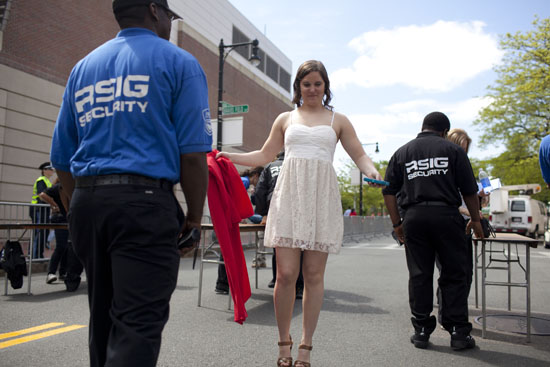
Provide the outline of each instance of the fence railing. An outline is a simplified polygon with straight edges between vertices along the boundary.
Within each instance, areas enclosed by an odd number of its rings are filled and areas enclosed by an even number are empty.
[[[390,220],[389,216],[373,216],[369,217],[361,216],[351,216],[349,217],[344,217],[344,242],[358,242],[369,238],[390,235],[393,229],[391,220]]]
[[[29,224],[34,223],[39,224],[50,223],[50,206],[47,204],[36,204],[16,202],[0,202],[0,224]],[[34,249],[34,259],[39,261],[40,255],[44,255],[44,248],[47,242],[47,237],[50,231],[46,229],[36,230],[20,229],[10,231],[10,239],[19,241],[23,248],[25,255],[29,255],[31,250],[31,244],[34,240],[40,248]],[[7,239],[7,231],[0,231],[0,242],[4,244]],[[35,241],[33,236],[38,237]]]
[[[50,206],[47,204],[36,204],[16,202],[0,202],[0,225],[6,226],[10,229],[0,231],[0,241],[3,245],[8,240],[20,242],[24,254],[28,262],[28,284],[27,293],[31,295],[32,262],[43,262],[48,261],[51,250],[47,250],[48,237],[50,230]],[[6,274],[4,294],[7,294],[8,284],[7,274]],[[27,227],[34,224],[38,226],[34,228]]]
[[[53,229],[57,225],[53,224],[49,224],[49,205],[45,204],[17,203],[18,202],[0,202],[0,224],[7,225],[11,228],[0,230],[0,244],[4,244],[8,239],[19,241],[28,260],[29,264],[29,271],[28,292],[30,295],[30,277],[32,273],[31,266],[33,262],[48,261],[50,251],[44,250],[47,255],[40,258],[40,246],[45,246],[47,239],[47,228]],[[389,235],[392,231],[392,224],[389,216],[380,216],[364,217],[354,216],[352,217],[344,217],[344,242],[358,242],[367,239]],[[250,241],[250,237],[242,236],[243,245]],[[204,216],[202,221],[211,222],[211,220],[208,216]],[[33,226],[24,226],[24,225],[40,224],[31,228],[27,228]],[[6,285],[5,294],[7,294],[7,278]]]

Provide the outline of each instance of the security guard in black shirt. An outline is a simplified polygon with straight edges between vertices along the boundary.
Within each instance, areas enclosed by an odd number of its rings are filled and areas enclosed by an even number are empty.
[[[468,318],[467,246],[464,228],[464,220],[457,209],[461,204],[461,193],[471,214],[471,225],[477,238],[483,236],[479,215],[479,205],[477,195],[477,184],[467,155],[460,147],[444,139],[450,127],[450,122],[446,115],[440,112],[432,112],[424,118],[421,134],[395,152],[390,161],[386,173],[385,180],[391,184],[383,190],[384,199],[397,235],[405,244],[407,263],[409,271],[409,300],[415,334],[411,336],[411,342],[418,348],[427,348],[429,337],[436,327],[436,317],[431,315],[433,308],[433,276],[435,259],[437,255],[442,265],[439,287],[442,291],[442,325],[451,335],[451,347],[456,350],[475,347],[475,341],[470,335],[472,326]],[[403,219],[399,213],[396,197],[397,192],[401,195],[399,203],[405,214]]]

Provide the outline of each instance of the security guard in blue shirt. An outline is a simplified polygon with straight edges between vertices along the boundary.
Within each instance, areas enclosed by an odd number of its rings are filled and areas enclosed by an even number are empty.
[[[483,234],[480,222],[477,192],[477,185],[469,160],[461,147],[444,139],[450,127],[449,119],[442,112],[432,112],[424,118],[421,133],[414,139],[396,151],[389,162],[385,179],[391,184],[382,191],[397,236],[405,245],[407,264],[409,271],[409,300],[415,332],[410,341],[418,348],[426,348],[429,344],[429,337],[436,327],[436,318],[431,315],[433,308],[433,277],[435,258],[439,258],[442,267],[439,285],[442,292],[442,325],[451,335],[451,347],[456,350],[475,347],[475,342],[470,333],[472,327],[468,317],[468,247],[466,241],[464,220],[457,209],[461,204],[460,192],[471,215],[471,225],[476,236],[482,238]],[[396,196],[400,194],[399,204],[404,211],[404,219],[400,216]]]
[[[158,358],[162,331],[169,317],[169,302],[176,285],[179,263],[177,238],[181,231],[199,228],[207,188],[208,172],[205,153],[211,150],[212,138],[206,78],[200,65],[192,55],[169,42],[172,19],[181,18],[170,8],[166,0],[112,0],[113,11],[121,30],[116,37],[95,49],[74,67],[68,80],[52,141],[51,159],[65,192],[70,196],[69,225],[75,253],[82,262],[87,276],[90,311],[90,366],[155,366]],[[181,185],[188,208],[186,219],[172,188],[178,181]]]

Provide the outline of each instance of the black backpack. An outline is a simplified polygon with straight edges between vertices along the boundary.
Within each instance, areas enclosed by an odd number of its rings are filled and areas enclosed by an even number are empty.
[[[23,283],[23,276],[27,276],[27,269],[25,257],[23,253],[21,245],[18,241],[7,241],[4,246],[0,259],[0,264],[6,273],[13,289],[18,289],[22,287]]]

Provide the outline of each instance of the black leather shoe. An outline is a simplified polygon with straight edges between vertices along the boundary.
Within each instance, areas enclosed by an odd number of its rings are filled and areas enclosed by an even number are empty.
[[[75,292],[79,287],[81,281],[81,277],[70,277],[70,279],[68,278],[65,279],[66,291],[69,292]]]
[[[268,288],[274,288],[275,284],[275,280],[273,278],[268,284]]]
[[[470,335],[465,335],[459,334],[453,331],[451,335],[451,340],[450,345],[453,350],[457,350],[470,349],[474,348],[476,344],[474,338]]]
[[[215,292],[218,294],[228,294],[229,292],[229,286],[226,284],[217,283],[215,288]]]
[[[411,337],[410,339],[416,348],[422,349],[426,349],[428,347],[429,343],[429,339],[430,335],[425,333],[424,328],[423,328],[419,331],[415,331],[415,332]]]

